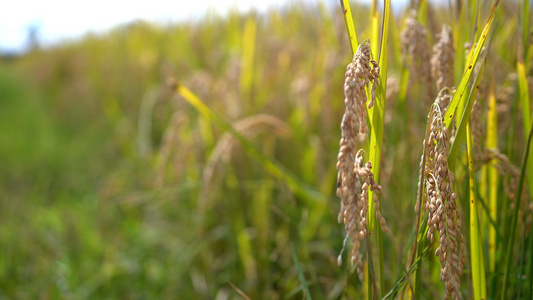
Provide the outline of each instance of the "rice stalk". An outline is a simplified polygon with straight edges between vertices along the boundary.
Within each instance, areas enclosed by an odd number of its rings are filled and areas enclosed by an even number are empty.
[[[486,285],[483,246],[483,239],[478,220],[477,205],[477,201],[474,165],[474,158],[473,151],[475,150],[472,131],[470,123],[467,124],[467,154],[468,162],[469,184],[470,222],[470,246],[471,264],[474,299],[478,300],[482,299],[486,299]]]
[[[241,95],[244,99],[252,99],[253,84],[254,68],[255,67],[254,62],[257,26],[254,18],[248,18],[246,21],[243,36],[242,62],[241,69],[240,81]]]
[[[374,67],[372,73],[374,80],[374,84],[372,88],[372,98],[376,97],[376,102],[372,109],[369,109],[369,114],[371,121],[372,130],[370,135],[369,148],[369,159],[375,169],[374,174],[376,182],[380,182],[381,159],[384,139],[383,135],[384,129],[385,106],[388,69],[388,62],[389,46],[388,48],[391,7],[391,0],[385,0],[384,3],[380,37],[377,36],[377,30],[373,39],[379,39],[378,64],[372,63]],[[377,237],[379,264],[378,268],[379,272],[380,288],[378,292],[385,290],[384,271],[384,254],[382,234],[383,228],[377,230],[376,238]],[[375,200],[378,196],[372,190],[369,195],[371,200],[369,206],[369,222],[370,232],[374,231],[374,212],[380,208],[374,206]],[[377,16],[377,4],[375,7]],[[378,84],[378,79],[381,84]],[[376,93],[376,86],[377,88],[377,96]]]
[[[496,167],[497,162],[495,160],[491,160],[487,166],[484,174],[486,174],[486,193],[489,204],[489,214],[491,219],[496,220],[499,205],[498,202],[498,175]],[[498,148],[498,117],[495,97],[493,88],[490,89],[487,119],[487,123],[486,148]],[[496,232],[495,228],[491,227],[489,229],[489,269],[491,272],[495,272],[496,262],[496,253],[497,245]]]

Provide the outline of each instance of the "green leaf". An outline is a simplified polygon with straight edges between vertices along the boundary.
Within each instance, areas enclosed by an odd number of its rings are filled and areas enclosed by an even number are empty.
[[[369,117],[371,121],[370,134],[369,161],[371,162],[375,180],[379,185],[380,179],[380,167],[381,155],[383,144],[384,119],[385,107],[386,91],[388,64],[388,44],[391,0],[386,0],[384,10],[380,47],[378,53],[378,63],[380,67],[379,82],[376,95],[376,100],[373,107],[369,111]],[[378,256],[378,268],[380,272],[380,291],[384,291],[383,251],[382,232],[379,228],[377,232]],[[369,194],[369,207],[367,215],[368,221],[368,230],[372,233],[375,223],[375,207],[373,197],[377,197],[372,190]],[[376,12],[372,14],[377,16],[377,5],[375,5]],[[377,33],[380,30],[376,30],[376,35],[374,39],[378,38]]]
[[[300,263],[295,250],[294,245],[291,244],[291,250],[295,265],[298,271],[298,275],[302,286],[305,293],[306,298],[310,300],[312,299],[309,289],[307,281],[306,281],[304,273]]]
[[[496,167],[497,161],[493,160],[486,167],[486,183],[485,190],[487,191],[487,195],[489,206],[490,217],[495,221],[497,217],[498,207],[498,172]],[[487,120],[487,125],[486,148],[491,149],[496,149],[498,146],[498,126],[497,113],[496,98],[494,94],[494,90],[492,87],[489,97],[489,102]],[[491,227],[489,229],[489,264],[491,273],[495,270],[496,260],[496,232],[495,228]]]
[[[466,129],[467,133],[467,147],[469,182],[470,216],[470,241],[471,269],[474,297],[475,300],[486,299],[486,284],[483,249],[482,235],[479,224],[477,209],[477,202],[475,182],[475,173],[473,165],[473,140],[469,121]]]
[[[359,43],[357,37],[350,6],[349,0],[341,0],[341,7],[343,10],[343,14],[347,30],[351,48],[352,52],[352,56],[355,54]]]
[[[533,135],[533,124],[530,123],[529,128],[530,128],[525,148],[521,166],[521,171],[520,175],[519,182],[513,215],[511,226],[511,231],[509,235],[508,245],[506,251],[505,269],[503,285],[501,297],[502,300],[506,300],[506,293],[508,289],[508,285],[513,251],[514,241],[516,230],[518,216],[518,212],[520,207],[520,202],[525,176],[530,147],[531,142]]]
[[[499,3],[499,0],[495,0],[492,9],[491,13],[483,30],[475,48],[472,56],[469,60],[460,82],[447,110],[445,116],[444,116],[446,127],[450,128],[451,123],[455,114],[455,111],[459,103],[464,100],[464,96],[467,91],[466,89],[471,76],[475,65],[477,62],[481,52],[484,43],[487,37],[493,21],[495,14],[496,9]]]
[[[478,89],[485,68],[486,58],[480,67],[479,71],[476,75],[476,77],[473,85],[466,100],[467,100],[466,107],[463,112],[458,128],[457,128],[455,137],[449,153],[448,164],[451,170],[453,170],[455,165],[455,160],[457,156],[460,147],[465,136],[466,127],[469,122],[472,109],[474,103],[477,95]]]

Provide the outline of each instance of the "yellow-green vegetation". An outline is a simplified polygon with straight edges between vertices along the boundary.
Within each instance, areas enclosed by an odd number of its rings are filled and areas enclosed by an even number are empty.
[[[452,3],[413,1],[406,11],[391,10],[390,1],[355,6],[344,0],[336,6],[293,4],[264,14],[231,12],[225,18],[210,12],[201,20],[163,26],[138,22],[47,49],[36,49],[16,59],[0,61],[0,299],[437,299],[533,299],[533,237],[531,233],[533,162],[528,150],[533,135],[530,96],[533,84],[530,1],[487,2],[459,0]]]

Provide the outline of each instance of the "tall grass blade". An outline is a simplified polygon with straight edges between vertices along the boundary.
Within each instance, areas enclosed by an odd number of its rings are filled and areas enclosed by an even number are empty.
[[[380,55],[375,51],[379,51],[379,40],[380,36],[379,27],[378,1],[379,0],[372,0],[372,3],[370,7],[371,25],[371,36],[372,38],[370,39],[371,49],[373,53],[374,57],[378,57]]]
[[[415,234],[415,238],[413,242],[411,253],[410,264],[415,260],[415,257],[419,257],[423,239],[425,238],[425,235],[419,235],[421,218],[421,215],[424,215],[424,207],[422,204],[425,188],[425,183],[426,155],[427,148],[424,147],[422,155],[422,161],[419,173],[419,185],[417,195],[416,205],[419,209],[416,213]],[[414,289],[415,295],[415,299],[420,299],[421,273],[420,267],[415,274],[415,284]],[[425,137],[425,141],[429,141],[430,131],[430,125],[433,121],[431,116],[433,115],[430,109],[430,113],[428,114],[426,128]],[[426,228],[427,231],[427,225]]]
[[[526,280],[521,280],[522,277],[523,279],[524,263],[525,265],[524,259],[525,261],[524,253],[526,246],[526,238],[527,232],[525,229],[522,234],[521,248],[520,253],[520,262],[518,276],[519,280],[518,281],[518,285],[515,299],[520,299],[521,297],[522,282]]]
[[[369,111],[369,117],[371,121],[370,134],[369,160],[372,164],[375,180],[379,185],[380,179],[380,173],[381,155],[383,144],[384,118],[387,79],[388,61],[388,42],[390,18],[390,0],[384,0],[384,10],[380,45],[378,53],[378,63],[380,67],[379,82],[377,90],[376,100],[374,105]],[[377,235],[379,265],[378,268],[380,271],[380,290],[384,290],[383,257],[383,252],[382,233],[379,227]],[[372,233],[375,223],[375,207],[373,197],[377,197],[373,191],[370,191],[368,200],[369,204],[368,217],[368,230]],[[376,4],[376,16],[377,14],[377,2]]]
[[[529,278],[529,288],[527,292],[526,293],[528,297],[526,298],[529,299],[533,299],[533,259],[530,258],[533,257],[533,234],[530,230],[528,239],[529,241],[528,251],[529,255],[526,257],[529,257],[529,264],[527,267],[526,278]]]
[[[369,117],[371,121],[369,146],[369,159],[372,164],[375,181],[379,183],[380,173],[381,154],[383,139],[385,100],[386,94],[387,72],[388,42],[388,32],[390,12],[390,1],[386,0],[381,46],[379,62],[380,69],[379,84],[377,90],[376,100],[374,105],[369,111]],[[369,196],[369,209],[368,213],[369,219],[369,230],[372,231],[375,223],[375,215],[373,198],[375,194],[371,190]]]
[[[531,63],[530,56],[530,44],[529,40],[530,36],[530,12],[531,0],[523,0],[521,6],[518,10],[522,13],[521,16],[521,22],[522,20],[521,27],[522,38],[523,52],[523,57],[526,58],[525,63],[525,69],[529,71],[529,64]]]
[[[469,121],[466,129],[467,133],[467,150],[468,162],[469,184],[470,214],[470,237],[471,271],[473,286],[474,298],[475,300],[486,299],[486,285],[484,261],[482,238],[481,229],[480,231],[477,209],[477,205],[475,181],[475,173],[473,163],[473,139]]]
[[[497,220],[498,204],[498,172],[496,168],[497,162],[496,160],[492,160],[486,168],[487,179],[486,186],[489,210],[489,215],[492,220]],[[487,123],[486,148],[491,149],[496,149],[498,146],[498,123],[496,99],[494,92],[494,87],[492,87],[489,96]],[[489,227],[489,268],[491,272],[495,272],[496,258],[496,229],[493,227]]]
[[[524,123],[524,125],[529,124],[530,113],[529,92],[528,82],[526,68],[522,57],[519,55],[517,62],[518,83],[519,91],[520,103],[522,107],[522,111]]]
[[[256,44],[256,22],[254,18],[248,18],[246,21],[243,34],[242,53],[242,63],[240,80],[241,94],[245,99],[251,99],[252,95],[253,76],[254,68],[255,42]]]
[[[511,263],[515,236],[518,216],[518,212],[520,207],[520,202],[527,165],[531,141],[533,134],[533,124],[529,124],[529,128],[530,128],[525,148],[521,166],[521,171],[520,175],[519,182],[513,215],[507,248],[505,252],[506,253],[505,266],[505,270],[503,283],[501,295],[501,299],[504,300],[506,299],[506,292],[508,291],[509,277],[511,269]]]
[[[350,5],[349,0],[340,0],[341,7],[343,11],[343,14],[346,27],[348,34],[349,39],[352,52],[352,56],[356,53],[359,43],[357,37]]]
[[[522,115],[524,127],[525,138],[527,139],[527,134],[529,131],[529,127],[526,126],[531,123],[530,122],[531,115],[530,110],[530,100],[528,82],[528,78],[523,60],[520,55],[518,55],[517,66],[518,84],[520,104],[522,111]],[[533,159],[531,156],[527,162],[528,166],[527,173],[527,177],[529,189],[532,190],[533,188]]]
[[[444,118],[445,124],[447,128],[450,128],[451,123],[455,114],[455,111],[459,103],[464,100],[465,93],[467,92],[467,87],[474,68],[477,62],[479,57],[484,43],[488,35],[488,33],[491,28],[495,14],[496,9],[499,3],[499,0],[495,0],[492,8],[491,13],[483,30],[478,40],[472,56],[468,62],[459,84],[446,112]],[[453,166],[449,162],[450,167]]]
[[[475,80],[468,95],[465,99],[466,99],[466,105],[459,123],[452,146],[451,146],[448,159],[448,163],[451,170],[453,170],[455,166],[455,161],[460,147],[465,137],[466,127],[469,122],[472,109],[475,100],[479,89],[479,85],[485,68],[486,56],[485,57],[476,76]],[[451,111],[449,107],[445,116],[446,121],[446,115]],[[459,90],[457,90],[452,101],[453,101]],[[448,124],[445,125],[449,128]]]
[[[456,53],[464,53],[465,49],[464,44],[467,40],[468,30],[468,18],[466,13],[467,5],[461,5],[460,10],[458,16],[458,20],[454,20],[451,25],[453,29],[454,43],[455,43],[454,48],[456,49]],[[455,82],[461,78],[464,72],[465,60],[465,55],[455,55],[454,64],[454,74]],[[461,1],[462,4],[465,1]]]
[[[411,275],[420,268],[420,265],[423,259],[431,252],[432,246],[428,245],[420,254],[409,269],[407,273],[399,279],[393,287],[382,299],[382,300],[389,299],[395,299],[395,297],[405,285],[408,282]]]
[[[308,284],[305,278],[305,276],[299,260],[297,256],[296,251],[293,244],[291,244],[291,250],[295,265],[297,269],[300,282],[303,288],[305,295],[304,299],[308,299],[311,300],[312,298],[311,294],[309,290]]]

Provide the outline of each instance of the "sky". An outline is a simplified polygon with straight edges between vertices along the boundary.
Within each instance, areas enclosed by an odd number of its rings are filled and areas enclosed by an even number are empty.
[[[139,1],[135,0],[96,0],[86,1],[48,0],[44,1],[30,0],[4,0],[10,4],[3,4],[0,13],[0,51],[7,52],[21,52],[27,45],[29,28],[36,28],[39,42],[44,46],[51,45],[65,39],[77,38],[88,32],[102,32],[117,25],[141,19],[163,23],[174,22],[187,19],[201,18],[209,8],[223,14],[227,13],[229,9],[237,7],[240,11],[248,11],[252,7],[259,11],[265,11],[270,7],[279,7],[289,2],[288,0],[181,0],[174,1],[162,0]]]
[[[265,12],[270,7],[280,7],[291,2],[291,0],[160,0],[141,1],[137,0],[93,0],[89,1],[65,0],[5,0],[8,4],[3,4],[0,13],[0,52],[23,52],[28,44],[28,33],[30,28],[36,29],[37,37],[39,44],[45,47],[59,43],[63,40],[79,38],[88,32],[99,33],[121,24],[141,19],[161,23],[175,22],[190,19],[200,19],[209,9],[214,10],[223,15],[231,9],[236,8],[244,13],[252,8],[260,12]],[[338,5],[338,0],[296,0],[311,3],[318,1],[327,3],[334,7]],[[354,0],[351,2],[370,2],[370,0]]]

